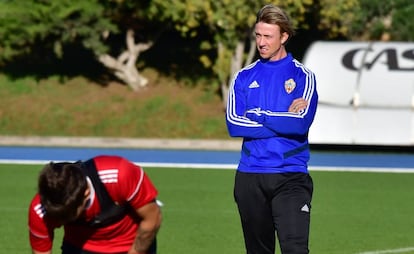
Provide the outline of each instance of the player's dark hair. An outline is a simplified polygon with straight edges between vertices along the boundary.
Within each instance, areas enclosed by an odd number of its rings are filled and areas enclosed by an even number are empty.
[[[44,167],[40,173],[38,181],[38,192],[40,196],[41,202],[46,212],[46,216],[54,219],[63,224],[75,220],[78,215],[79,208],[84,203],[85,197],[85,192],[87,188],[87,183],[85,174],[83,173],[79,163],[70,163],[66,162],[56,163],[51,162]]]
[[[264,22],[264,23],[278,25],[280,28],[281,33],[282,33],[286,32],[289,36],[290,39],[295,33],[295,31],[292,23],[289,17],[286,12],[282,9],[278,7],[271,4],[269,4],[262,7],[257,14],[255,23]]]

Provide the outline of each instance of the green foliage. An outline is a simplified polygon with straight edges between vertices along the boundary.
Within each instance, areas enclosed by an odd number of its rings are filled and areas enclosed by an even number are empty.
[[[414,41],[414,24],[412,21],[412,17],[414,17],[414,2],[410,0],[398,0],[400,1],[395,1],[395,5],[394,10],[392,13],[392,22],[390,32],[392,40],[407,41]]]
[[[197,27],[202,26],[207,27],[213,38],[211,47],[216,48],[217,54],[212,57],[207,55],[201,55],[200,58],[204,65],[212,69],[220,81],[220,83],[226,83],[230,76],[232,75],[230,66],[238,44],[250,41],[257,11],[265,4],[261,2],[248,0],[238,1],[222,0],[224,1],[208,0],[154,0],[151,8],[152,14],[157,13],[157,18],[174,23],[176,29],[186,36],[192,37],[197,36]],[[305,30],[311,28],[320,30],[328,38],[335,38],[349,35],[349,27],[354,19],[354,11],[358,4],[358,0],[344,0],[340,1],[332,0],[323,0],[319,1],[311,0],[289,0],[285,1],[277,0],[269,1],[269,3],[282,7],[290,16],[294,25],[297,29]],[[245,50],[247,55],[247,46]]]
[[[203,25],[208,27],[215,39],[216,44],[219,42],[230,48],[235,47],[237,41],[249,38],[256,17],[256,13],[264,4],[260,2],[247,0],[239,1],[222,0],[224,1],[204,0],[154,0],[150,9],[154,16],[156,12],[158,18],[165,20],[171,21],[175,24],[175,28],[188,36],[197,36],[196,28]],[[278,0],[269,2],[282,7],[292,16],[294,24],[300,27],[307,26],[304,22],[308,7],[314,2],[311,0],[301,0],[277,1]]]
[[[409,41],[414,40],[414,25],[410,17],[414,16],[414,2],[410,0],[392,0],[388,1],[376,0],[360,0],[360,6],[355,19],[353,22],[353,32],[355,33],[351,38],[357,39],[374,40],[386,40]]]
[[[232,75],[230,66],[235,54],[236,46],[244,43],[246,59],[256,12],[266,3],[252,0],[155,0],[147,1],[125,0],[37,0],[11,1],[1,0],[0,5],[0,65],[15,63],[10,69],[19,69],[21,62],[31,66],[42,66],[46,69],[56,70],[69,69],[64,66],[56,69],[49,67],[66,56],[77,58],[87,57],[92,58],[104,52],[118,54],[125,46],[125,41],[122,33],[131,28],[135,31],[137,41],[153,40],[156,45],[161,33],[173,29],[193,41],[190,49],[186,48],[186,58],[169,60],[176,66],[186,62],[197,60],[217,77],[218,82],[212,82],[211,86],[215,89]],[[406,41],[414,39],[414,24],[409,17],[414,16],[414,4],[412,0],[283,0],[267,1],[284,8],[291,17],[296,29],[307,34],[310,40],[326,39],[367,40],[389,39]],[[140,62],[142,68],[149,62],[161,62],[158,58]],[[307,46],[305,42],[299,42],[298,48]],[[77,61],[71,59],[64,63],[69,65]],[[183,45],[168,45],[169,41],[166,45],[176,48]],[[169,65],[163,69],[172,70]],[[39,68],[32,71],[39,72]],[[161,53],[158,57],[164,57]]]
[[[104,14],[104,10],[97,0],[84,1],[82,0],[58,0],[50,1],[32,0],[30,1],[14,1],[0,2],[0,35],[2,39],[0,42],[0,61],[8,61],[17,56],[32,53],[40,48],[41,51],[53,50],[56,56],[60,57],[64,54],[63,47],[69,44],[78,44],[97,53],[108,50],[102,42],[101,36],[103,32],[115,31],[117,29]]]
[[[327,39],[332,38],[347,37],[351,34],[350,27],[355,19],[356,14],[359,7],[359,0],[321,0],[319,3],[320,10],[315,13],[318,17],[318,21],[317,28],[321,31],[326,34]]]

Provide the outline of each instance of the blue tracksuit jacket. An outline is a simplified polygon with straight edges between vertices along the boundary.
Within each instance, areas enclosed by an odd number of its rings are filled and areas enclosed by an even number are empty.
[[[226,114],[226,120],[229,136],[243,138],[241,157],[238,167],[238,171],[256,173],[274,173],[297,172],[308,173],[307,165],[309,157],[308,132],[316,112],[318,98],[314,74],[289,54],[288,56],[278,61],[268,61],[260,59],[239,71],[234,77],[230,86]],[[308,107],[299,113],[289,113],[288,109],[293,100],[301,97],[308,101]]]

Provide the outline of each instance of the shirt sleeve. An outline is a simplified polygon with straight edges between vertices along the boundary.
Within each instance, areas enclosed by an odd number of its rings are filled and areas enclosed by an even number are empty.
[[[228,132],[231,137],[256,138],[266,138],[275,137],[276,133],[267,127],[260,123],[251,119],[247,118],[245,114],[247,109],[246,105],[247,101],[246,102],[247,97],[243,88],[242,83],[242,76],[239,72],[235,77],[230,85],[227,104],[226,113],[226,121]]]
[[[45,252],[51,250],[53,241],[54,233],[54,229],[59,226],[53,223],[46,218],[45,217],[45,212],[40,202],[40,198],[37,194],[33,199],[29,207],[28,221],[29,233],[29,238],[32,249],[41,252]]]
[[[135,209],[137,209],[155,200],[157,196],[158,192],[155,186],[147,175],[141,167],[125,159],[121,160],[120,168],[122,173],[120,176],[120,183],[125,192],[126,201]]]
[[[300,85],[300,90],[297,91],[297,98],[301,97],[309,102],[306,108],[298,113],[286,112],[275,112],[268,110],[262,110],[258,109],[247,111],[246,116],[250,119],[259,123],[277,133],[280,135],[306,135],[312,123],[315,115],[318,101],[318,97],[316,89],[316,81],[313,73],[308,72],[298,81],[302,83]]]

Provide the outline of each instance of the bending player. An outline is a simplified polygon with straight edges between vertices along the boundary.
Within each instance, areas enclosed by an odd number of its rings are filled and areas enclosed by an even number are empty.
[[[121,157],[115,156],[98,156],[84,162],[70,162],[52,163],[47,164],[40,173],[38,181],[38,192],[33,199],[29,208],[29,231],[31,248],[34,254],[51,254],[54,230],[63,225],[64,229],[62,248],[62,254],[124,253],[129,254],[156,254],[156,236],[162,220],[160,208],[156,201],[157,191],[150,179],[140,167]]]

